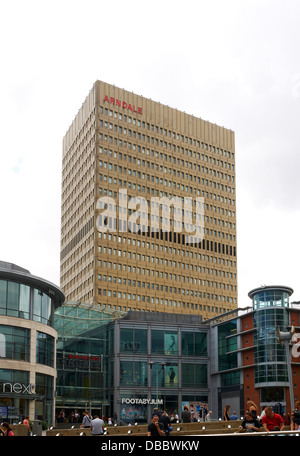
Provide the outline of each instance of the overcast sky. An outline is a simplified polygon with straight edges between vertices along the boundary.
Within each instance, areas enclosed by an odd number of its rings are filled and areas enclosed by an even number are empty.
[[[0,75],[1,184],[0,260],[12,262],[28,269],[33,274],[59,284],[60,212],[62,139],[94,83],[98,79],[202,118],[235,131],[236,151],[237,228],[239,307],[249,305],[248,291],[262,285],[286,285],[295,289],[291,300],[300,300],[299,266],[300,248],[299,234],[300,222],[300,146],[300,3],[296,0],[206,0],[153,0],[149,1],[55,0],[9,0],[0,3],[1,70]]]

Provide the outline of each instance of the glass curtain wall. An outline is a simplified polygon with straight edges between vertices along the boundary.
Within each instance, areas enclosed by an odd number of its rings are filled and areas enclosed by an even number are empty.
[[[102,312],[101,310],[87,304],[73,305],[69,304],[61,307],[55,312],[54,327],[58,331],[57,354],[57,395],[56,402],[57,412],[63,408],[66,416],[78,409],[81,411],[86,409],[102,415],[102,407],[108,405],[110,400],[109,389],[112,382],[112,368],[109,358],[113,351],[113,328],[109,324],[113,319],[112,314]]]
[[[150,408],[152,413],[153,407],[164,408],[170,414],[179,412],[181,394],[196,401],[198,408],[204,406],[207,402],[208,374],[208,362],[202,358],[208,357],[207,332],[190,329],[181,330],[165,327],[160,329],[146,326],[139,328],[120,327],[120,393],[121,403],[118,412],[121,422],[126,423],[135,421],[140,422],[145,422],[147,418],[147,410],[146,399],[150,397],[151,403]],[[205,393],[194,393],[203,389]],[[146,345],[149,339],[149,346]]]
[[[182,331],[181,336],[181,347],[182,355],[193,356],[207,356],[207,334],[203,332],[188,332]]]
[[[220,325],[218,328],[218,365],[220,371],[226,371],[234,369],[238,367],[237,346],[237,320],[232,320]],[[236,385],[240,383],[240,373],[237,369],[236,371],[224,372],[221,376],[221,380],[222,386],[227,386]]]
[[[124,328],[120,328],[120,352],[123,353],[133,354],[137,353],[146,354],[147,352],[147,329],[140,329]]]
[[[0,332],[1,336],[0,341],[0,356],[7,359],[10,359],[30,362],[30,330],[28,329],[5,325],[0,325]]]
[[[255,371],[255,383],[287,382],[288,380],[285,351],[284,347],[277,343],[277,338],[276,331],[278,327],[280,330],[285,331],[288,324],[288,314],[285,309],[273,307],[270,306],[257,311],[254,317],[254,323],[256,330],[254,338],[255,348],[255,362],[256,366]]]
[[[287,292],[277,289],[270,290],[263,291],[256,293],[253,297],[253,306],[254,310],[258,310],[273,307],[281,307],[285,308],[289,307],[289,295]]]
[[[45,293],[35,288],[15,282],[3,280],[0,280],[0,315],[4,315],[33,320],[48,325],[52,325],[53,315],[53,306],[51,298]]]

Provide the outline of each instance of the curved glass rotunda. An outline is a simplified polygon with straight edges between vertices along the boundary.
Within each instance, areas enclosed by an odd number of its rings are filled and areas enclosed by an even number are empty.
[[[283,346],[277,342],[277,327],[282,331],[287,331],[289,324],[289,297],[293,294],[293,289],[285,286],[265,286],[249,291],[248,296],[253,300],[254,320],[254,326],[256,329],[254,337],[255,353],[255,387],[265,388],[265,401],[268,402],[268,396],[276,397],[278,401],[282,400],[282,395],[283,387],[288,386],[288,378],[286,354]]]
[[[44,419],[50,426],[54,421],[54,408],[56,384],[56,345],[57,333],[53,327],[54,311],[64,303],[64,294],[60,288],[46,280],[31,274],[28,270],[9,262],[0,261],[0,419],[11,423],[20,421],[27,415],[32,419]]]

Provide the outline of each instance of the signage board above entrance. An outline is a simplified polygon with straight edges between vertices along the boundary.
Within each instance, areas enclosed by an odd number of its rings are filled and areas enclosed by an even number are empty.
[[[139,398],[122,398],[121,401],[122,404],[128,404],[151,405],[162,405],[163,403],[163,399],[157,399]]]
[[[5,382],[7,383],[3,383],[2,390],[3,393],[7,393],[26,394],[34,394],[35,385],[31,384],[15,383]]]

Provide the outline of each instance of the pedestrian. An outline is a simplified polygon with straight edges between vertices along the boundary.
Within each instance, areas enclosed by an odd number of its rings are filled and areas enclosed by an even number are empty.
[[[290,426],[291,424],[290,416],[288,413],[287,416],[284,412],[282,415],[282,416],[284,423],[285,426]]]
[[[162,414],[162,411],[159,411],[158,408],[154,408],[153,410],[152,417],[155,415],[157,415],[159,418]]]
[[[171,423],[176,423],[177,421],[176,417],[174,413],[173,414],[172,412],[171,417],[170,419]]]
[[[103,420],[98,417],[100,416],[96,415],[95,415],[94,419],[91,420],[91,422],[90,427],[92,436],[101,435],[103,435],[105,425]]]
[[[267,407],[266,405],[263,409],[263,410],[260,416],[259,417],[260,423],[261,421],[263,416],[265,416],[266,412],[265,414],[265,409],[266,411]]]
[[[88,411],[86,411],[82,414],[84,415],[83,418],[82,424],[79,426],[85,428],[90,428],[92,419],[92,417]]]
[[[232,415],[230,416],[230,420],[238,420],[238,417],[235,411],[234,411]]]
[[[164,411],[159,419],[159,423],[161,423],[163,424],[163,428],[166,436],[168,436],[170,435],[170,431],[171,421],[166,411]]]
[[[60,410],[60,411],[57,418],[57,423],[64,423],[65,417],[65,415],[64,410]]]
[[[158,415],[153,415],[153,417],[150,424],[148,426],[148,430],[147,435],[150,436],[164,436],[165,434],[163,428],[163,424],[161,423],[159,423],[159,419]]]
[[[268,432],[273,431],[279,431],[283,430],[284,426],[284,423],[282,417],[278,414],[273,412],[272,408],[268,406],[265,410],[265,414],[262,418],[261,420],[264,430]]]
[[[191,422],[191,414],[189,410],[187,405],[185,405],[184,408],[184,410],[182,414],[182,421],[185,423]]]
[[[26,416],[23,421],[23,425],[26,425],[27,429],[27,436],[30,436],[31,430],[29,420],[29,416]]]
[[[295,409],[292,410],[291,417],[291,430],[296,430],[300,429],[300,401],[296,401],[295,404]]]
[[[229,421],[230,419],[230,405],[226,405],[223,412],[223,417],[224,421]]]
[[[253,401],[249,400],[247,402],[248,407],[248,411],[252,413],[254,418],[257,418],[258,414],[258,408],[257,406]]]
[[[205,417],[205,421],[209,422],[212,421],[213,418],[212,417],[213,412],[211,411],[209,411]]]
[[[14,436],[14,433],[11,428],[8,422],[4,422],[3,424],[2,422],[2,429],[1,427],[2,432],[2,436]]]
[[[260,426],[259,421],[255,418],[251,412],[248,411],[245,413],[245,417],[242,423],[239,427],[239,432],[257,432],[260,430]]]

